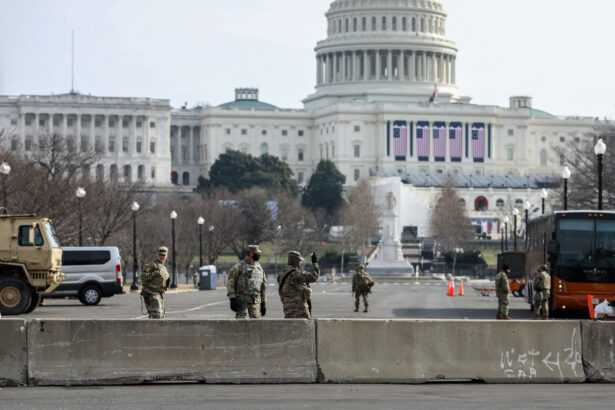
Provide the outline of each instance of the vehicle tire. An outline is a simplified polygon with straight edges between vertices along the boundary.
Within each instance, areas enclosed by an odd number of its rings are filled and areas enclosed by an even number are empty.
[[[99,304],[102,297],[102,291],[98,286],[94,285],[85,285],[82,289],[79,295],[79,300],[85,305],[93,306]]]
[[[30,287],[22,280],[14,277],[5,277],[0,280],[0,313],[7,315],[17,315],[25,312],[30,305],[32,294]]]
[[[525,289],[525,285],[522,285],[519,290],[518,292],[521,297],[525,297],[526,295]]]
[[[30,313],[36,309],[42,299],[42,295],[32,291],[32,295],[30,304],[28,308],[26,309],[24,313]]]

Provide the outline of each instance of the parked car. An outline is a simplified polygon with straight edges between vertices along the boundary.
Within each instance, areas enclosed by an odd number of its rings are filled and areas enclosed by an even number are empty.
[[[85,305],[97,305],[103,297],[110,297],[114,295],[123,293],[123,278],[121,268],[119,248],[115,247],[62,247],[62,271],[67,277],[53,293],[44,297],[53,297],[76,296]]]

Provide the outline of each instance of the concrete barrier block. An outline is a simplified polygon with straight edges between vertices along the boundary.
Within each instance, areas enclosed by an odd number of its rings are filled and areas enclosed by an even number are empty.
[[[580,326],[578,321],[434,321],[409,320],[317,320],[317,357],[320,381],[342,383],[422,383],[430,381],[482,381],[496,383],[532,383],[583,382],[585,378],[581,357],[582,352]]]
[[[581,326],[583,350],[582,354],[583,364],[588,382],[615,382],[615,322],[602,322],[582,321]]]
[[[302,320],[285,321],[281,320],[35,320],[30,323],[28,336],[30,385],[134,384],[156,381],[199,381],[209,383],[307,383],[316,381],[315,340],[315,326],[312,321]]]
[[[26,327],[26,321],[22,319],[12,319],[2,318],[0,321],[0,386],[15,386],[27,384],[27,361],[26,338],[27,334]]]

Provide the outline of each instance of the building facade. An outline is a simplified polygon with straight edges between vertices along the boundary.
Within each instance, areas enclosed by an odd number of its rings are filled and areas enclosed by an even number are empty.
[[[331,159],[345,176],[349,187],[365,176],[398,174],[410,186],[414,174],[436,175],[448,173],[489,178],[540,176],[544,179],[558,175],[565,163],[553,147],[582,143],[599,123],[593,118],[574,117],[562,118],[534,108],[530,96],[512,96],[507,107],[473,104],[470,97],[458,95],[456,74],[457,46],[446,35],[446,12],[439,0],[334,0],[326,14],[328,35],[315,46],[315,91],[303,100],[304,109],[284,109],[258,100],[258,89],[236,89],[234,101],[217,106],[171,109],[168,100],[93,97],[74,93],[64,95],[0,97],[0,129],[8,130],[5,143],[12,149],[30,151],[43,135],[60,134],[73,149],[98,151],[101,159],[91,173],[100,177],[120,177],[129,180],[141,179],[155,187],[175,185],[190,187],[197,185],[199,176],[206,176],[220,154],[228,150],[236,150],[256,156],[267,153],[286,161],[300,184],[305,184],[321,159]],[[488,197],[493,187],[462,186],[468,209],[478,215],[492,210],[498,199],[491,195],[488,207],[474,206],[478,197]],[[534,200],[538,185],[512,189],[525,194],[511,195],[514,201]],[[416,187],[425,191],[431,187]]]

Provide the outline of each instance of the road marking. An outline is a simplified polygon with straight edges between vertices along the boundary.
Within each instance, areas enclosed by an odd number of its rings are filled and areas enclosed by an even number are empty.
[[[165,311],[165,315],[172,314],[189,312],[201,309],[205,307],[207,307],[221,304],[228,303],[227,301],[224,301],[220,302],[216,302],[198,306],[193,308],[183,310],[166,312]],[[147,315],[143,315],[135,317],[135,319],[139,319],[146,318],[149,316]]]

